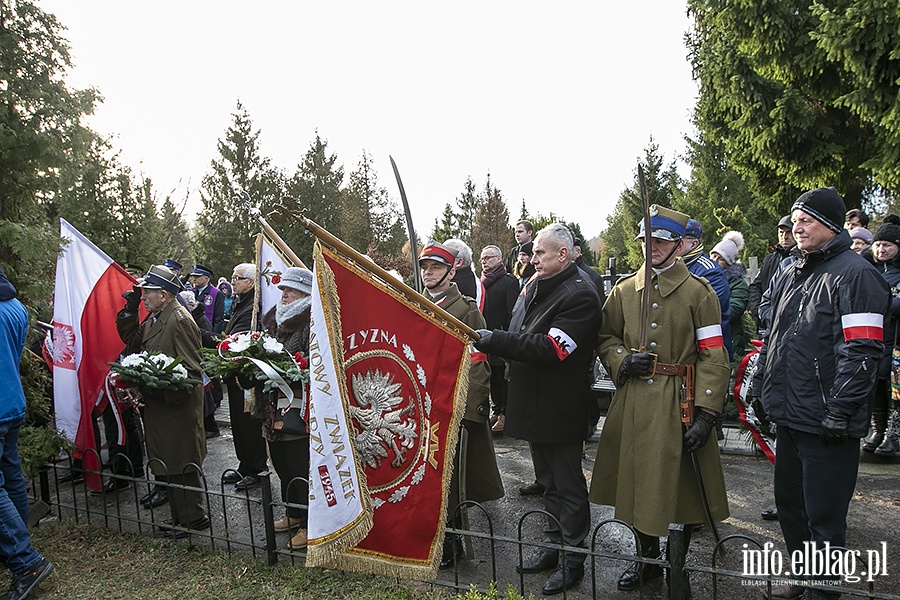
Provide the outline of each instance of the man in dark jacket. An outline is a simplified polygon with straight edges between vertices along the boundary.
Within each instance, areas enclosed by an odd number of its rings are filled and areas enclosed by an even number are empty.
[[[589,278],[596,288],[600,299],[601,307],[605,299],[605,290],[602,276],[594,269],[584,263],[584,259],[582,251],[583,241],[576,237],[574,240],[574,262],[583,273]]]
[[[831,547],[846,546],[846,517],[857,479],[860,440],[867,432],[870,398],[883,348],[883,322],[889,306],[889,286],[873,266],[851,250],[850,236],[842,227],[846,205],[834,188],[819,188],[802,194],[792,206],[793,233],[802,255],[776,278],[771,295],[772,320],[769,334],[760,352],[754,390],[761,390],[761,400],[770,419],[778,425],[774,488],[779,520],[789,553],[801,552],[812,544],[820,552],[827,542]],[[802,586],[784,585],[776,589],[773,598],[798,598],[805,592]],[[820,565],[805,565],[812,580],[824,580]],[[814,589],[812,598],[830,598],[838,595]]]
[[[474,272],[472,266],[473,258],[471,249],[464,241],[457,239],[448,239],[442,244],[449,247],[458,252],[454,267],[455,273],[452,277],[451,282],[456,283],[461,294],[475,300],[479,311],[484,311],[485,293],[484,286]]]
[[[535,240],[533,262],[537,275],[528,285],[512,316],[509,330],[480,330],[481,338],[476,344],[477,349],[508,359],[510,377],[505,434],[529,441],[537,480],[545,489],[543,500],[550,517],[546,530],[553,543],[584,547],[590,526],[590,512],[586,482],[581,465],[583,442],[587,437],[590,391],[589,367],[601,320],[599,301],[594,285],[584,277],[573,261],[573,235],[563,224],[552,224],[543,229]],[[542,588],[545,595],[558,594],[583,579],[585,554],[567,553],[565,565],[559,565]],[[557,567],[559,560],[557,551],[545,551],[523,564],[522,572],[535,573]]]
[[[235,377],[227,377],[225,381],[228,394],[230,420],[236,454],[239,461],[237,472],[228,472],[223,478],[225,483],[234,483],[237,490],[244,490],[259,485],[260,481],[258,474],[266,470],[267,458],[265,440],[262,436],[260,423],[253,418],[245,409],[245,391],[248,395],[251,390],[244,390],[239,384]],[[224,330],[226,335],[250,331],[251,329],[256,279],[256,266],[252,263],[244,263],[235,266],[231,280],[234,292],[231,317]]]
[[[523,246],[533,243],[533,227],[532,223],[526,220],[520,220],[515,225],[514,233],[516,242],[515,246],[511,248],[504,262],[504,266],[508,272],[512,274]],[[523,276],[526,280],[533,274],[534,270],[533,266],[529,266]]]
[[[780,220],[777,227],[778,231],[778,242],[774,247],[772,252],[766,256],[756,276],[749,286],[749,296],[747,309],[755,322],[758,330],[764,329],[759,314],[759,307],[763,294],[768,287],[781,261],[786,259],[797,243],[793,238],[791,216],[787,215]]]
[[[488,245],[481,250],[480,261],[482,268],[481,281],[486,291],[483,313],[487,329],[508,330],[511,316],[519,291],[519,281],[507,272],[503,264],[502,252],[498,246]],[[505,412],[507,396],[506,364],[499,356],[489,355],[489,362],[491,366],[491,396],[493,408],[492,423],[492,432],[503,432],[505,425]]]

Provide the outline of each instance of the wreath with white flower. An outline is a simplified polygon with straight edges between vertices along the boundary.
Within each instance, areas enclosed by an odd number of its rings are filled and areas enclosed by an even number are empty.
[[[224,376],[241,376],[250,380],[262,382],[264,393],[280,387],[282,382],[309,382],[308,360],[302,353],[298,352],[292,355],[275,338],[260,332],[244,332],[227,336],[215,349],[201,348],[200,353],[203,358],[202,367],[209,377]]]

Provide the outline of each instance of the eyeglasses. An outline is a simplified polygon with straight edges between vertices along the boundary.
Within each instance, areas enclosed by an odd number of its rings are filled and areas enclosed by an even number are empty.
[[[231,279],[231,281],[238,281],[245,280],[249,280],[252,278],[248,277],[236,276],[232,276]]]
[[[481,262],[486,262],[491,259],[500,258],[500,255],[492,255],[488,256],[483,256],[478,260]]]

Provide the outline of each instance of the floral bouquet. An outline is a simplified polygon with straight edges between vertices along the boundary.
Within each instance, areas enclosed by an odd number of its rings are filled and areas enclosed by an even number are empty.
[[[127,356],[120,362],[109,362],[110,370],[115,376],[115,387],[121,389],[138,388],[144,397],[159,397],[163,391],[171,390],[176,391],[182,391],[189,390],[201,382],[188,376],[186,368],[181,364],[182,357],[173,358],[165,354],[157,352],[141,352]]]
[[[200,352],[203,357],[202,367],[209,377],[222,376],[233,376],[253,382],[263,382],[263,392],[273,391],[285,382],[309,382],[308,360],[299,352],[292,355],[284,349],[283,345],[271,336],[258,332],[243,332],[226,337],[215,349],[201,348]]]

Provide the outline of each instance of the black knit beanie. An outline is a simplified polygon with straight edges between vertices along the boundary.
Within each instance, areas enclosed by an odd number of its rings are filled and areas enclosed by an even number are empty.
[[[820,188],[803,193],[795,202],[792,207],[792,211],[799,209],[808,214],[836,233],[842,232],[846,211],[846,207],[842,198],[832,186],[828,188]]]
[[[876,231],[873,238],[873,241],[888,241],[900,246],[900,217],[888,214],[885,218],[883,223]]]

